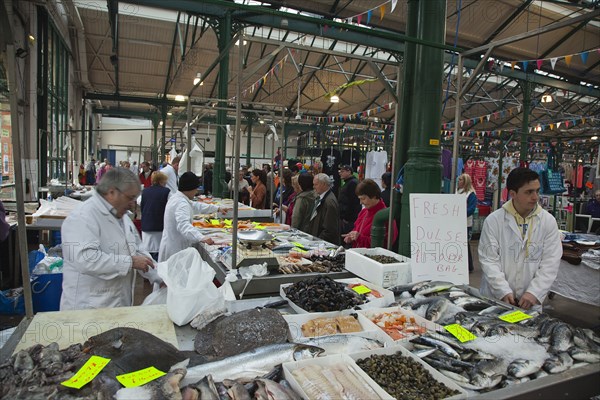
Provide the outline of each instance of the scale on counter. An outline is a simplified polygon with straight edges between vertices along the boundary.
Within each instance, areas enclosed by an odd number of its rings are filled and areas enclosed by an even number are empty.
[[[269,271],[278,269],[279,265],[274,253],[265,245],[274,239],[272,235],[266,231],[262,230],[242,230],[238,232],[238,242],[236,262],[236,268],[250,266],[250,265],[266,263]],[[231,253],[224,255],[222,260],[227,267],[232,268],[231,263]]]

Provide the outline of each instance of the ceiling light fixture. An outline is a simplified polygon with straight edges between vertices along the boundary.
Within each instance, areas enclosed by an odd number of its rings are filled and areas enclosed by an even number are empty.
[[[243,42],[244,47],[246,44],[247,46],[247,42],[245,39]],[[235,44],[237,46],[239,46],[239,42],[240,43],[238,39]]]
[[[591,140],[598,140],[598,136],[593,136],[592,135]]]
[[[552,96],[548,94],[549,95],[543,95],[541,98],[541,102],[544,103],[549,103],[553,101],[553,100]]]
[[[182,95],[176,95],[175,97],[175,101],[179,101],[181,102],[185,101],[185,97]]]
[[[193,81],[194,86],[198,86],[198,85],[202,86],[203,84],[201,77],[201,73],[198,72],[196,75],[196,76]]]
[[[330,97],[330,102],[333,103],[339,103],[340,99],[338,95],[334,95]]]
[[[162,126],[163,125],[163,121],[161,121],[163,120],[159,121],[159,126]]]

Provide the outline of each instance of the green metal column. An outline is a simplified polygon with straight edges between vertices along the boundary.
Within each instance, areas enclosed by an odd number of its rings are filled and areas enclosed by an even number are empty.
[[[246,154],[246,163],[245,161],[246,166],[250,166],[251,158],[251,151],[252,133],[253,123],[255,120],[254,116],[251,114],[247,114],[247,119],[248,123],[247,128],[247,133]]]
[[[521,135],[520,160],[520,166],[523,166],[527,159],[528,142],[529,130],[529,117],[531,105],[531,97],[532,85],[530,81],[526,80],[521,82],[521,86],[523,91],[523,113]]]
[[[404,91],[402,106],[410,104],[411,108],[408,120],[402,124],[410,133],[408,156],[404,171],[404,186],[401,207],[402,218],[399,229],[399,253],[410,257],[410,226],[409,193],[440,193],[442,166],[440,160],[440,135],[444,52],[439,49],[416,44],[414,58],[406,60],[404,85],[413,87]],[[443,44],[445,39],[446,0],[409,0],[409,7],[417,7],[416,20],[414,20],[414,11],[409,13],[408,27],[416,23],[416,35],[417,39]]]
[[[224,198],[228,196],[227,186],[225,182],[225,159],[226,137],[227,112],[225,109],[227,105],[229,72],[229,63],[228,44],[232,38],[232,26],[231,15],[228,11],[225,16],[219,19],[216,31],[218,38],[218,47],[220,53],[227,52],[222,58],[219,65],[218,88],[218,92],[217,97],[223,101],[218,102],[220,108],[217,112],[216,144],[215,151],[215,159],[213,173],[213,194]]]

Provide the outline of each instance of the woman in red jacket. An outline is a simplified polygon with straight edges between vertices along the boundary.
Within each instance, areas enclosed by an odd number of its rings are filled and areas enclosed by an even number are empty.
[[[376,182],[370,179],[366,179],[358,184],[355,191],[361,203],[364,207],[360,212],[357,219],[354,224],[353,230],[347,234],[342,235],[344,242],[350,244],[355,248],[371,248],[371,228],[375,214],[386,207],[381,197],[381,191]],[[392,243],[397,239],[397,230],[395,224],[393,226],[393,238]],[[387,243],[387,233],[386,238],[383,243]]]

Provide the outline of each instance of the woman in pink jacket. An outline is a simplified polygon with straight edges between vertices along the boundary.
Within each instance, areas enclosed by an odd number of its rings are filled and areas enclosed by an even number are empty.
[[[386,207],[381,197],[381,191],[376,182],[370,179],[366,179],[358,184],[355,191],[361,203],[364,207],[360,212],[357,219],[354,224],[353,230],[347,234],[342,235],[344,242],[350,244],[355,248],[371,248],[371,228],[375,214]],[[397,228],[393,223],[393,238],[392,243],[397,239]],[[383,243],[387,243],[387,232],[386,237]]]

